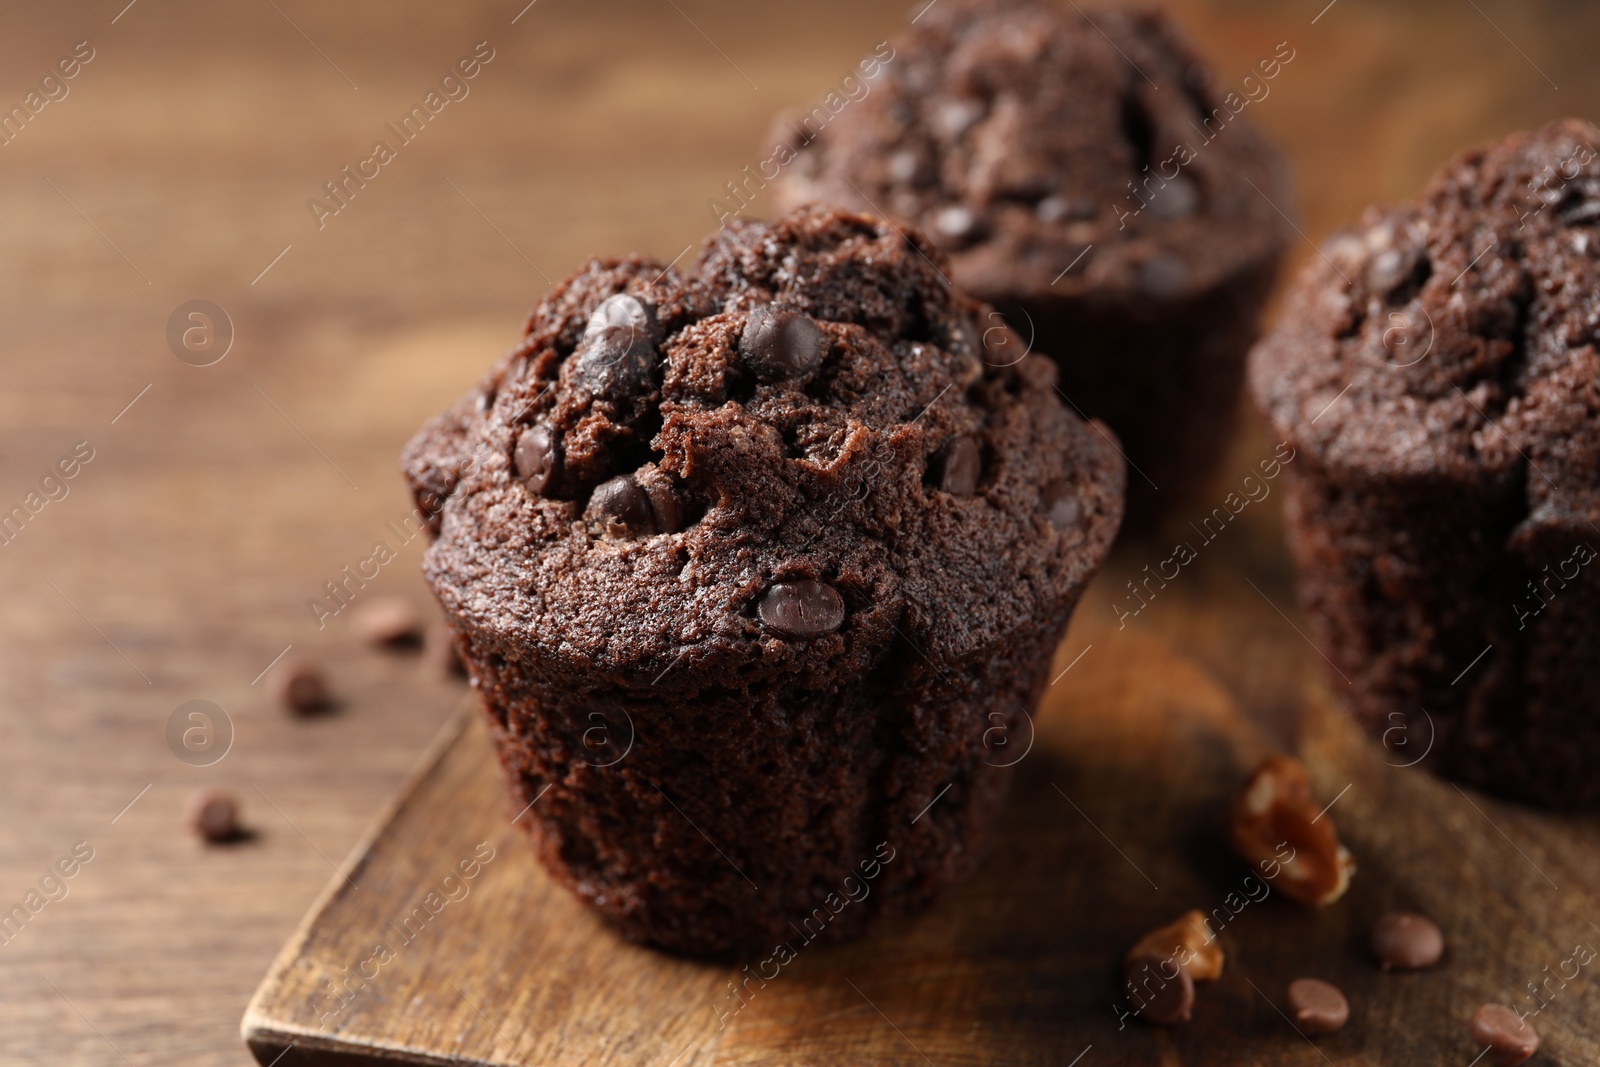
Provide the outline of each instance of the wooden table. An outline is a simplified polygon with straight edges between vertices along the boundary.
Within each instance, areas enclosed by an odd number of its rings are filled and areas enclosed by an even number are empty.
[[[237,1022],[269,960],[464,693],[413,662],[361,649],[336,621],[320,632],[305,601],[384,539],[400,552],[368,589],[423,597],[416,542],[400,547],[385,524],[407,512],[394,457],[414,426],[473,381],[510,342],[537,294],[592,254],[640,250],[671,260],[712,226],[708,201],[759,152],[773,111],[817,99],[906,17],[905,5],[874,0],[766,7],[712,0],[313,5],[300,0],[111,3],[13,8],[0,17],[0,102],[17,102],[83,40],[94,55],[0,153],[0,507],[9,511],[80,441],[95,458],[0,551],[6,601],[0,616],[0,813],[0,910],[19,904],[74,847],[93,855],[0,951],[0,1063],[249,1064]],[[1589,58],[1600,11],[1579,1],[1437,0],[1400,9],[1377,0],[1195,0],[1174,5],[1229,81],[1287,40],[1297,56],[1252,114],[1291,152],[1301,189],[1304,233],[1316,239],[1372,201],[1407,196],[1456,148],[1563,114],[1595,114],[1600,75]],[[451,103],[320,228],[306,205],[482,41],[494,55]],[[253,680],[288,645],[326,661],[342,705],[310,722],[286,719]],[[188,791],[215,782],[240,793],[254,839],[227,849],[202,849],[176,825]],[[175,359],[164,335],[175,308],[200,298],[224,308],[235,334],[225,359],[203,368]],[[167,747],[168,718],[193,698],[220,704],[234,727],[228,755],[208,768],[186,765]],[[1205,632],[1203,588],[1138,619],[1143,639],[1183,643]],[[1279,553],[1269,514],[1236,531],[1243,549]],[[1272,594],[1287,603],[1289,571],[1281,564]],[[1267,726],[1288,735],[1295,707]]]

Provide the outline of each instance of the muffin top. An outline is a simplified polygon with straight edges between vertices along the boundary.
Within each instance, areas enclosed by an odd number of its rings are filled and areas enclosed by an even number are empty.
[[[1360,228],[1333,236],[1303,272],[1274,331],[1252,355],[1251,385],[1278,432],[1297,443],[1337,477],[1436,481],[1495,493],[1525,482],[1531,526],[1561,521],[1585,525],[1600,518],[1600,367],[1595,350],[1600,313],[1600,133],[1585,121],[1567,120],[1466,153],[1443,169],[1416,204],[1368,212]]]
[[[956,283],[988,301],[1053,295],[1068,298],[1090,291],[1129,300],[1174,299],[1226,280],[1239,270],[1279,256],[1292,232],[1282,211],[1292,211],[1286,167],[1243,112],[1271,92],[1271,81],[1295,55],[1287,44],[1265,56],[1237,88],[1217,85],[1169,18],[1156,10],[1070,9],[1040,0],[945,0],[928,8],[900,38],[862,96],[831,115],[815,112],[785,117],[775,131],[798,155],[784,170],[777,199],[785,207],[818,200],[889,215],[918,224],[950,254]]]
[[[408,444],[403,466],[420,507],[437,520],[423,569],[444,607],[470,640],[578,683],[674,687],[795,680],[803,684],[865,673],[895,644],[940,665],[990,650],[1009,636],[1061,626],[1072,601],[1108,550],[1121,517],[1122,465],[1109,435],[1064,409],[1049,360],[1017,357],[1023,346],[987,310],[944,284],[942,256],[923,236],[840,210],[809,208],[771,224],[736,223],[714,235],[687,272],[637,257],[592,261],[538,304],[519,343],[472,393],[432,421]]]

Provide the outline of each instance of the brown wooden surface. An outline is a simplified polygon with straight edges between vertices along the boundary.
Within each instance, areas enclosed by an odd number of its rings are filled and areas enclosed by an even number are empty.
[[[0,156],[0,503],[9,510],[76,441],[91,441],[97,458],[0,553],[5,599],[0,615],[0,905],[17,905],[80,840],[95,857],[0,953],[0,1063],[246,1064],[238,1018],[274,954],[461,698],[461,690],[406,661],[358,650],[337,624],[318,632],[304,603],[407,510],[393,459],[407,435],[507,348],[537,294],[589,255],[638,249],[670,260],[711,226],[707,200],[759,154],[771,112],[816,101],[907,14],[902,0],[753,6],[724,0],[540,0],[513,22],[524,3],[97,2],[0,10],[0,103],[17,103],[61,55],[88,39],[96,57]],[[1298,55],[1251,114],[1290,150],[1301,191],[1303,230],[1316,239],[1371,200],[1407,196],[1455,148],[1564,113],[1595,114],[1600,76],[1591,59],[1600,14],[1586,2],[1340,0],[1313,25],[1322,1],[1188,0],[1174,5],[1229,82],[1287,39]],[[1172,683],[1199,704],[1225,698],[1280,733],[1299,707],[1291,685],[1262,705],[1243,696],[1263,673],[1290,679],[1302,664],[1244,654],[1213,598],[1239,593],[1235,578],[1194,571],[1129,627],[1138,640],[1204,660],[1211,682],[1182,674]],[[497,52],[472,87],[320,232],[304,203],[429,89],[448,65],[487,39]],[[327,659],[343,705],[311,723],[286,720],[250,681],[287,644]],[[204,370],[178,362],[162,338],[169,313],[196,297],[222,304],[238,332],[227,358]],[[230,849],[203,850],[175,827],[185,794],[207,782],[239,791],[255,838]],[[174,708],[196,697],[223,705],[236,728],[224,761],[196,770],[171,755],[163,733]],[[1262,589],[1287,608],[1288,576],[1272,525],[1275,501],[1248,515],[1218,548],[1260,559]],[[1516,934],[1542,952],[1579,935],[1543,920],[1581,899],[1581,880],[1551,873],[1561,890],[1504,932],[1485,927],[1483,953]],[[1540,834],[1582,834],[1567,823],[1484,806],[1509,837],[1544,866]],[[1443,883],[1492,901],[1516,887],[1521,859],[1508,849],[1498,862]],[[1042,985],[1036,1001],[982,1007],[986,1029],[1071,1009]],[[372,587],[422,597],[413,543]],[[1082,943],[1098,951],[1114,941],[1072,884],[1056,906],[1079,909]],[[1102,816],[1136,820],[1155,784],[1140,780]],[[737,1024],[756,1048],[786,1016],[752,1008]],[[1478,979],[1508,996],[1532,976],[1520,959]],[[862,988],[894,1017],[893,973],[864,970]],[[1505,840],[1466,810],[1449,832],[1488,846]],[[1248,435],[1218,494],[1265,447]],[[1134,569],[1166,553],[1129,546],[1118,562]],[[1177,859],[1154,849],[1145,858],[1177,875]],[[1579,1013],[1582,990],[1545,1014]]]

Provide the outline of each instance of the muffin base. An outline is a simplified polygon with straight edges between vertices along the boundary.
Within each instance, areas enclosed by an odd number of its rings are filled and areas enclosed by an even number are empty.
[[[1576,563],[1585,552],[1600,551],[1600,535],[1580,521],[1541,528],[1536,537],[1515,534],[1527,507],[1521,479],[1465,486],[1442,479],[1338,478],[1306,456],[1288,474],[1287,510],[1292,548],[1300,569],[1300,598],[1318,647],[1336,667],[1329,686],[1348,697],[1351,710],[1366,729],[1394,752],[1391,762],[1418,765],[1491,792],[1552,807],[1588,806],[1600,801],[1600,731],[1594,728],[1593,698],[1600,690],[1600,659],[1591,652],[1600,636],[1600,560]]]
[[[917,911],[976,867],[1009,785],[1008,764],[1030,728],[1026,720],[1046,685],[1051,653],[1065,614],[1042,637],[1010,636],[990,656],[938,669],[902,639],[863,682],[840,688],[709,687],[698,691],[621,687],[581,690],[540,680],[538,670],[466,635],[466,653],[482,691],[497,752],[543,865],[629,939],[690,955],[727,958],[857,936],[882,917]]]

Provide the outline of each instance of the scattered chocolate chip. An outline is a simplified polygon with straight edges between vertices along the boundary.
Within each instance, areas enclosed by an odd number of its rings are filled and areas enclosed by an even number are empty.
[[[1332,1033],[1342,1028],[1349,1019],[1349,1005],[1343,993],[1330,983],[1314,978],[1302,978],[1289,983],[1286,996],[1290,1018],[1303,1034],[1314,1036]]]
[[[1170,958],[1157,954],[1149,954],[1137,958],[1125,969],[1124,994],[1141,1019],[1159,1025],[1173,1025],[1190,1020],[1195,995],[1193,978]]]
[[[1158,299],[1170,299],[1181,294],[1189,282],[1189,272],[1183,261],[1171,254],[1157,253],[1144,261],[1139,268],[1140,286],[1148,296]]]
[[[360,640],[370,644],[393,646],[418,643],[422,635],[422,615],[408,598],[397,596],[379,596],[357,602],[351,609],[350,622],[352,630]]]
[[[533,493],[541,493],[554,481],[560,465],[560,447],[550,430],[542,425],[536,425],[523,431],[516,445],[513,457],[516,473]]]
[[[237,799],[230,793],[216,788],[202,788],[191,794],[186,804],[184,814],[184,824],[203,840],[209,843],[222,843],[230,841],[240,836]]]
[[[285,708],[297,714],[307,715],[326,709],[331,702],[323,671],[309,660],[294,658],[283,661],[272,671],[270,682],[273,693]]]
[[[1065,532],[1077,529],[1082,521],[1083,508],[1081,501],[1070,484],[1058,481],[1047,486],[1042,495],[1042,501],[1049,521],[1058,529]]]
[[[981,476],[981,451],[977,443],[970,437],[962,436],[951,440],[942,450],[942,471],[940,487],[946,492],[958,496],[972,496],[976,491]]]
[[[467,671],[458,651],[455,638],[448,625],[440,622],[428,627],[424,639],[422,659],[427,665],[443,675],[465,676]]]
[[[810,579],[803,579],[774,584],[763,595],[758,605],[758,616],[767,627],[786,636],[798,638],[812,638],[835,631],[845,620],[845,605],[839,593],[829,585]]]
[[[494,403],[495,397],[495,392],[491,389],[486,389],[478,393],[475,403],[475,412],[480,416],[486,415]]]
[[[603,483],[594,490],[590,500],[588,511],[595,518],[611,519],[631,528],[648,528],[652,522],[651,505],[644,492],[632,478],[627,476],[618,476]]]
[[[1383,969],[1415,970],[1433,966],[1441,957],[1443,949],[1442,933],[1437,925],[1420,914],[1398,912],[1388,914],[1379,919],[1372,932],[1371,949]]]
[[[1198,209],[1200,199],[1198,186],[1189,178],[1179,175],[1154,191],[1149,207],[1153,215],[1164,220],[1173,221],[1189,217]]]
[[[1531,1024],[1507,1007],[1497,1004],[1484,1004],[1473,1013],[1470,1026],[1472,1036],[1479,1044],[1487,1046],[1487,1061],[1495,1067],[1514,1067],[1531,1057],[1539,1048],[1539,1037]]]
[[[798,310],[778,304],[760,306],[751,312],[739,343],[739,353],[745,365],[762,381],[775,382],[808,374],[818,366],[823,355],[824,337],[814,321]]]
[[[644,487],[654,522],[654,529],[659,533],[673,533],[681,529],[681,510],[678,495],[671,483],[663,477],[652,480]]]

